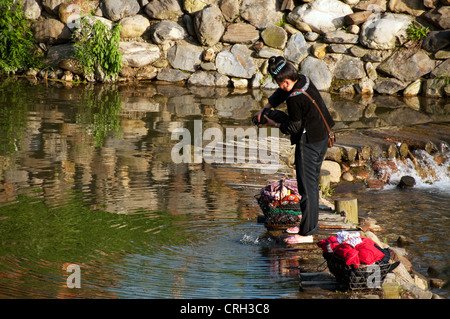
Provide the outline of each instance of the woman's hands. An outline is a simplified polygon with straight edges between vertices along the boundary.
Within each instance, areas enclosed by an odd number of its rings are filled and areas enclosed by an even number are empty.
[[[263,124],[259,124],[258,126],[259,127],[280,127],[280,124],[267,117],[268,116],[264,115],[267,121]],[[271,105],[268,103],[261,109],[256,113],[255,112],[255,117],[256,115],[258,119],[258,123],[262,122],[261,121],[261,117],[263,112],[266,108],[271,108]]]
[[[264,116],[266,119],[268,121],[264,124],[260,124],[259,127],[275,127],[279,128],[280,126],[280,124],[269,118],[265,115]]]

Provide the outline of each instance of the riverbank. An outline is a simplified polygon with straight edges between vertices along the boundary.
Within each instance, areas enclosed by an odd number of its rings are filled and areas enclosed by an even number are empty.
[[[365,151],[369,154],[371,149],[375,149],[375,140],[353,151],[349,144],[350,134],[338,136],[339,144],[328,150],[323,168],[322,174],[331,178],[332,182],[321,186],[322,191],[320,202],[322,206],[319,216],[320,232],[315,237],[315,242],[344,230],[359,232],[362,237],[367,237],[371,239],[383,248],[389,249],[391,256],[391,263],[399,262],[398,266],[390,273],[386,277],[380,289],[362,291],[357,289],[349,292],[352,298],[417,299],[441,299],[439,295],[430,291],[430,289],[439,289],[449,284],[444,280],[432,277],[437,274],[431,265],[428,270],[429,278],[415,270],[408,256],[407,246],[412,242],[407,236],[400,234],[394,244],[390,245],[380,240],[376,234],[383,230],[383,225],[378,223],[372,216],[371,212],[365,212],[365,217],[360,216],[356,222],[350,222],[348,212],[338,212],[335,208],[335,200],[339,201],[343,193],[347,196],[352,196],[352,192],[363,189],[379,189],[393,183],[389,178],[390,174],[395,173],[395,164],[416,161],[414,168],[421,174],[419,164],[411,151],[398,152],[397,158],[383,159],[377,155],[377,160],[372,161],[369,157],[363,158]],[[303,266],[300,272],[300,287],[309,291],[325,287],[332,290],[342,288],[328,269],[318,272],[322,251],[314,244],[301,244],[297,245],[286,245],[292,254],[292,249],[296,250],[299,259],[312,260],[308,267]],[[439,166],[448,168],[448,143],[443,154],[436,155],[437,149],[428,148],[431,142],[426,143],[417,138],[413,144],[414,138],[407,134],[409,141],[414,146],[414,153],[420,151],[417,145],[421,144],[439,159],[432,165],[428,163],[429,171],[436,170]],[[349,152],[354,152],[356,157],[350,163],[341,157],[337,160],[336,155],[343,150]],[[279,231],[268,231],[271,237],[281,240],[286,235]],[[406,148],[406,144],[397,142],[391,140],[391,145],[399,145],[399,149]],[[379,134],[378,148],[385,143],[383,136]],[[400,129],[397,138],[402,135]],[[296,176],[293,170],[291,176]],[[427,176],[422,176],[425,181]],[[359,141],[363,141],[360,136]]]
[[[25,74],[45,79],[60,79],[64,81],[106,81],[104,72],[98,68],[94,74],[84,74],[78,61],[74,59],[75,46],[72,34],[80,25],[80,19],[88,16],[91,23],[99,21],[111,28],[115,25],[121,25],[119,50],[122,56],[122,64],[117,81],[158,81],[196,86],[272,89],[276,86],[266,72],[268,57],[275,55],[282,55],[310,77],[321,91],[347,94],[360,93],[365,95],[380,94],[410,96],[446,97],[450,94],[449,75],[449,22],[448,0],[428,1],[344,0],[287,1],[243,0],[158,0],[152,1],[84,0],[50,1],[27,0],[24,9],[25,16],[32,24],[38,47],[44,57],[44,68],[40,70],[25,70]]]
[[[322,289],[342,291],[343,287],[329,271],[322,257],[322,250],[317,247],[316,242],[343,230],[358,232],[364,237],[370,238],[381,247],[389,249],[391,256],[391,263],[399,262],[398,266],[387,275],[381,289],[347,291],[349,298],[422,299],[442,299],[440,295],[435,292],[442,288],[446,289],[448,282],[430,265],[426,266],[428,276],[417,270],[409,259],[408,247],[413,241],[402,233],[402,226],[397,224],[394,242],[390,244],[379,239],[377,235],[384,230],[384,226],[376,220],[371,212],[361,211],[357,221],[350,221],[348,212],[336,210],[335,203],[343,198],[347,200],[364,191],[378,191],[382,189],[404,188],[400,183],[406,176],[415,182],[407,186],[438,183],[449,179],[449,149],[450,131],[445,129],[449,124],[433,124],[439,136],[427,135],[421,132],[421,127],[386,128],[349,131],[338,133],[336,145],[327,151],[321,174],[323,178],[321,188],[319,223],[320,230],[318,235],[314,236],[314,244],[286,245],[282,239],[288,235],[281,230],[268,229],[267,235],[283,247],[277,249],[299,261],[298,269],[301,289],[304,293],[313,294]],[[292,154],[294,149],[287,139],[280,139],[280,160],[286,165],[280,168],[281,176],[295,177]],[[379,210],[383,211],[383,205],[389,205],[387,201],[380,203]],[[230,165],[234,168],[245,168],[246,164],[237,166]],[[260,222],[264,223],[264,218],[259,218]],[[294,272],[292,265],[289,271]],[[409,169],[407,173],[405,167]]]

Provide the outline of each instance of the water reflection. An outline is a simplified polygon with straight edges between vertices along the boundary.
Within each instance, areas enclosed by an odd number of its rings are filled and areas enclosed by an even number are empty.
[[[237,167],[228,165],[173,163],[170,152],[177,141],[170,137],[175,128],[187,128],[193,132],[193,120],[202,120],[203,129],[235,127],[249,128],[251,115],[263,105],[271,91],[234,92],[221,88],[189,88],[170,85],[100,86],[73,85],[70,89],[53,82],[49,87],[8,80],[0,83],[0,216],[2,245],[0,251],[0,296],[8,298],[125,298],[195,297],[230,298],[298,298],[298,267],[303,261],[293,254],[280,250],[264,237],[264,226],[254,223],[259,210],[253,196],[268,181],[286,173],[283,166],[277,174],[264,176],[254,167]],[[324,94],[339,129],[384,127],[404,123],[449,122],[450,107],[446,100],[407,101],[390,97],[334,97]],[[66,288],[67,268],[68,263],[79,263],[83,270],[82,289],[76,291]]]

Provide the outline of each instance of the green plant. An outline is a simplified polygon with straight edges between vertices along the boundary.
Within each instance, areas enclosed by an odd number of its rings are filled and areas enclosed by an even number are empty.
[[[426,37],[430,31],[428,27],[424,28],[426,27],[416,26],[413,21],[411,23],[406,31],[408,36],[410,40],[415,41],[419,41]]]
[[[14,73],[21,69],[29,67],[37,67],[40,63],[40,58],[34,49],[35,41],[31,29],[30,24],[24,16],[22,8],[23,6],[22,2],[13,0],[0,0],[0,69],[8,73]]]
[[[444,80],[444,86],[448,86],[446,85],[450,84],[450,75],[448,73],[444,73],[444,74],[439,75],[435,78],[439,80]]]
[[[284,27],[286,24],[286,19],[284,15],[283,16],[277,23],[274,24],[280,27]]]
[[[120,33],[121,25],[117,24],[112,28],[97,20],[94,24],[90,23],[91,19],[87,18],[83,18],[80,22],[80,27],[74,32],[73,37],[75,41],[76,52],[75,53],[75,59],[79,61],[83,68],[85,77],[92,77],[95,72],[104,73],[104,77],[98,80],[115,80],[122,66],[122,56],[119,50]]]

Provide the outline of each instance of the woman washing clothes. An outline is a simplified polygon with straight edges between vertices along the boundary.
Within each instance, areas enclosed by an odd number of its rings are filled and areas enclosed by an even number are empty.
[[[292,227],[285,230],[292,235],[284,240],[289,244],[313,242],[313,234],[317,234],[319,229],[318,223],[319,205],[319,176],[322,163],[328,147],[328,131],[324,123],[322,116],[313,102],[302,90],[308,93],[311,98],[315,100],[330,128],[335,124],[319,92],[315,86],[307,76],[298,72],[294,65],[287,61],[282,56],[269,58],[268,71],[279,87],[269,98],[267,104],[255,114],[259,122],[265,108],[274,108],[286,101],[289,118],[288,122],[278,123],[264,115],[267,121],[265,124],[260,124],[261,127],[275,127],[280,129],[282,133],[290,135],[291,144],[295,146],[295,160],[298,192],[301,196],[300,205],[302,217],[299,227]]]

